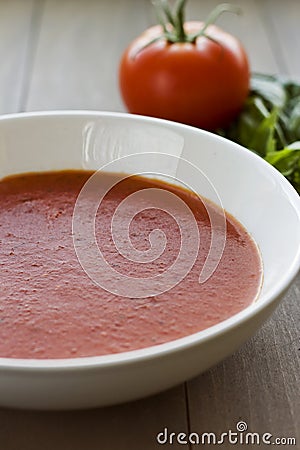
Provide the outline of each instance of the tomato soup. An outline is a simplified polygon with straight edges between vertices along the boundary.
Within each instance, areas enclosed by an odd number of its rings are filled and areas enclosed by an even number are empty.
[[[196,260],[191,269],[178,284],[160,294],[137,299],[132,292],[130,296],[118,295],[100,286],[86,274],[79,261],[74,247],[72,225],[74,207],[80,191],[93,173],[86,171],[63,171],[19,175],[5,178],[0,183],[0,244],[1,248],[0,295],[0,357],[25,358],[67,358],[102,355],[138,349],[163,343],[198,332],[222,321],[237,313],[252,303],[257,296],[260,287],[262,272],[261,261],[256,245],[242,225],[230,215],[226,213],[226,243],[219,262],[207,281],[199,284],[199,275],[210,249],[212,237],[209,208],[221,215],[222,211],[189,191],[157,180],[134,176],[120,181],[120,174],[97,173],[99,183],[113,182],[115,186],[105,195],[97,212],[95,222],[95,237],[108,265],[127,277],[143,278],[152,277],[170,270],[180,251],[181,234],[175,219],[162,208],[145,208],[133,217],[129,229],[130,243],[142,253],[149,250],[149,236],[153,230],[162,230],[165,236],[165,248],[156,260],[148,263],[131,260],[119,252],[112,234],[111,222],[117,208],[124,199],[136,192],[153,188],[171,192],[181,199],[193,214],[199,231],[200,243]],[[91,237],[87,236],[83,245],[89,246]],[[108,276],[109,271],[103,271],[103,279]]]

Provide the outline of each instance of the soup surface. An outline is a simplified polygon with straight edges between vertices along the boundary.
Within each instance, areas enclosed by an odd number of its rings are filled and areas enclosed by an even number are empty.
[[[114,213],[120,202],[136,191],[152,188],[167,190],[182,199],[194,215],[200,236],[200,245],[195,264],[181,282],[166,292],[144,298],[121,296],[100,287],[86,274],[78,260],[74,247],[72,232],[72,217],[76,200],[82,188],[93,172],[84,171],[64,171],[21,175],[4,178],[0,183],[0,246],[1,252],[0,267],[0,356],[19,358],[64,358],[110,354],[156,345],[197,332],[213,325],[237,313],[254,301],[259,290],[262,271],[260,257],[256,246],[244,228],[231,216],[226,213],[226,244],[217,268],[205,283],[199,283],[199,275],[210,249],[211,229],[208,210],[221,215],[221,210],[187,190],[162,182],[140,177],[131,177],[119,182],[121,175],[104,173],[97,174],[99,183],[117,183],[103,199],[96,215],[95,232],[97,243],[109,265],[128,277],[143,278],[154,277],[169,270],[180,252],[181,234],[175,219],[162,208],[147,208],[135,215],[129,226],[129,237],[134,248],[142,253],[150,249],[149,236],[153,230],[162,229],[166,238],[164,250],[154,262],[136,262],[119,253],[112,235],[111,224]],[[123,208],[124,224],[130,215],[130,207]],[[80,244],[88,246],[92,238],[86,235],[86,241]],[[108,271],[103,270],[101,277],[108,277]],[[88,218],[78,217],[83,222]]]

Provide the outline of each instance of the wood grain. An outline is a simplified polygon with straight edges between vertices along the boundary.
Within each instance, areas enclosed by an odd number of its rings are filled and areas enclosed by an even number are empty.
[[[279,67],[280,73],[289,75],[293,78],[300,80],[300,60],[299,56],[300,38],[299,24],[300,22],[300,4],[299,0],[267,0],[262,2],[257,0],[263,17],[266,29],[268,30],[270,43],[274,55],[277,61]]]
[[[25,2],[21,0],[13,1],[0,1],[0,102],[0,113],[17,112],[21,107],[22,98],[28,63],[28,55],[30,51],[32,34],[30,28],[32,23],[34,12],[34,4],[33,0],[29,0]]]
[[[4,450],[111,450],[151,450],[157,447],[156,436],[166,426],[170,429],[187,432],[187,428],[183,390],[182,386],[152,397],[135,402],[117,406],[86,411],[56,412],[31,412],[7,410],[0,410],[0,448]],[[177,450],[181,448],[180,443],[171,447]]]
[[[249,56],[251,68],[252,71],[257,71],[273,73],[278,73],[279,69],[276,57],[272,50],[268,33],[260,11],[260,7],[255,0],[234,0],[229,3],[239,5],[241,9],[241,14],[237,15],[229,12],[225,13],[217,20],[216,24],[238,37],[246,49]],[[205,19],[211,10],[221,2],[218,0],[209,0],[203,1],[193,0],[187,3],[187,18],[196,20],[195,18],[201,20]]]
[[[299,358],[300,348],[300,312],[298,304],[300,297],[300,278],[297,282],[292,286],[274,315],[257,334],[232,356],[211,370],[188,383],[188,392],[190,409],[191,429],[200,433],[210,430],[220,434],[230,429],[235,430],[236,423],[240,420],[246,421],[250,431],[262,433],[269,432],[275,437],[296,437],[299,443],[300,435],[300,362]]]
[[[45,5],[40,36],[35,61],[26,108],[30,110],[69,109],[111,110],[120,111],[124,109],[119,95],[118,84],[118,65],[122,51],[131,40],[149,25],[151,3],[144,0],[121,0],[107,1],[89,0],[85,2],[78,0],[47,0]]]

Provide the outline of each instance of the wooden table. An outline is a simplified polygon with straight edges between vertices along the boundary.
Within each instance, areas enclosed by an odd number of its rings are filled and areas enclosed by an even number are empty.
[[[237,420],[246,420],[250,431],[271,433],[275,436],[297,437],[298,445],[283,448],[300,448],[299,359],[300,348],[299,335],[299,320],[300,278],[298,277],[271,320],[235,354],[214,368],[191,381],[154,397],[118,406],[88,411],[70,412],[34,412],[0,409],[0,450],[7,450],[144,450],[157,448],[156,436],[165,426],[171,431],[224,432],[235,427]],[[0,0],[0,113],[57,109],[86,109],[120,111],[124,110],[117,87],[117,66],[122,51],[128,42],[155,20],[152,7],[149,0]],[[219,19],[219,24],[239,37],[248,50],[253,70],[273,73],[282,73],[300,79],[300,0],[238,0],[244,11],[242,18],[228,14]],[[189,0],[188,16],[196,19],[205,17],[218,0]],[[180,443],[164,447],[181,448]],[[208,444],[200,448],[212,448]],[[199,446],[184,446],[195,449]],[[249,445],[244,448],[257,448]]]

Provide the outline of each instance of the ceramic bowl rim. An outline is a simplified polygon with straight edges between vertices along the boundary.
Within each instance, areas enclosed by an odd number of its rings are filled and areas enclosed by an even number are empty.
[[[245,324],[273,303],[288,287],[296,276],[300,268],[300,244],[292,263],[282,278],[276,289],[272,289],[260,297],[257,301],[231,317],[213,326],[196,333],[162,344],[126,352],[107,355],[71,358],[53,359],[38,359],[0,358],[0,371],[12,370],[25,371],[55,371],[95,369],[125,365],[160,357],[176,352],[183,351],[194,346],[200,345]],[[214,138],[246,153],[248,158],[257,159],[257,163],[265,166],[265,169],[272,173],[284,190],[297,213],[300,223],[300,200],[297,192],[291,185],[280,173],[261,158],[247,149],[233,142],[204,130],[194,128],[188,125],[150,117],[126,113],[115,112],[80,110],[55,110],[51,111],[40,111],[0,115],[0,122],[7,121],[24,120],[34,118],[60,117],[64,118],[73,117],[93,117],[101,118],[105,117],[119,119],[132,119],[138,122],[158,124],[177,129],[209,136]]]

